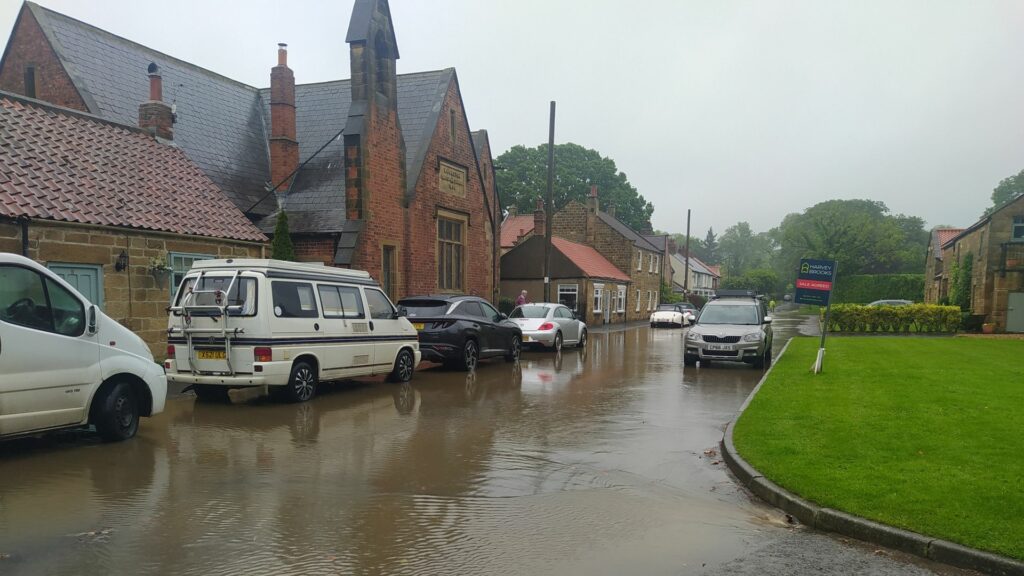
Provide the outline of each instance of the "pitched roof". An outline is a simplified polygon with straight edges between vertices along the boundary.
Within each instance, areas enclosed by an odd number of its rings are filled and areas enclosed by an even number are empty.
[[[510,216],[502,223],[501,228],[500,244],[502,248],[509,248],[513,247],[521,236],[532,231],[535,223],[534,217],[531,213],[530,215],[524,215]]]
[[[23,217],[162,231],[183,234],[263,242],[266,238],[179,147],[159,143],[152,135],[135,127],[121,125],[87,114],[0,92],[0,214],[9,217]]]
[[[717,274],[711,270],[709,266],[696,257],[691,255],[689,259],[689,263],[690,269],[698,273],[708,275],[717,276]],[[686,262],[685,256],[681,254],[673,254],[672,257],[679,265],[681,267],[685,268]]]
[[[597,216],[603,221],[625,237],[633,241],[635,246],[647,250],[659,252],[664,251],[650,241],[639,233],[606,212],[598,211]]]
[[[950,237],[940,245],[944,247],[961,238],[973,232],[984,225],[991,220],[992,216],[1001,211],[1015,204],[1019,201],[1024,203],[1024,194],[1019,194],[1005,202],[997,208],[993,209],[972,225],[964,229],[962,229],[956,234]]]
[[[937,258],[942,259],[942,249],[944,245],[964,231],[964,229],[958,228],[937,228],[932,231],[932,244],[934,244],[934,257]]]
[[[26,2],[92,113],[107,119],[129,125],[137,125],[139,104],[147,99],[149,92],[147,67],[152,61],[159,65],[163,79],[165,100],[176,105],[175,143],[244,211],[265,195],[265,185],[269,178],[269,156],[266,131],[261,114],[260,96],[257,89],[159,52],[33,3]],[[275,208],[272,197],[264,202],[254,211],[264,215]]]
[[[577,243],[558,237],[552,237],[552,246],[569,259],[588,277],[622,281],[626,282],[630,281],[630,277],[621,271],[592,247]]]

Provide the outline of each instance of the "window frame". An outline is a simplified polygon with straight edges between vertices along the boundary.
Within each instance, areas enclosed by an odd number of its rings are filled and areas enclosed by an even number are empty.
[[[281,280],[272,280],[270,284],[271,295],[270,293],[272,313],[275,319],[298,319],[321,318],[321,316],[318,299],[319,295],[315,282],[307,281]],[[312,303],[314,307],[311,314],[285,315],[282,308],[282,314],[278,315],[276,311],[278,304],[275,292],[275,287],[279,285],[286,285],[307,286],[311,289]],[[299,304],[301,312],[301,299]],[[296,295],[298,293],[296,288]]]
[[[1010,242],[1019,243],[1024,243],[1024,215],[1020,215],[1018,216],[1013,216],[1010,232]],[[1018,230],[1020,230],[1020,234],[1018,237]]]
[[[0,268],[6,268],[23,270],[39,279],[39,283],[48,312],[49,320],[47,328],[15,322],[10,319],[0,319],[0,321],[14,326],[71,338],[78,338],[85,334],[88,321],[86,303],[71,291],[64,287],[55,279],[32,268],[13,263],[0,264]],[[76,334],[65,334],[57,331],[55,318],[53,312],[52,299],[50,295],[48,283],[52,283],[58,288],[64,290],[72,300],[78,304],[82,313],[81,331]]]
[[[617,288],[617,299],[618,299],[616,312],[621,314],[625,313],[626,307],[626,286],[620,284]]]
[[[435,254],[437,289],[443,293],[461,293],[465,291],[466,281],[467,240],[469,224],[468,216],[447,211],[438,211],[435,228]],[[458,271],[456,272],[453,264],[453,277],[442,280],[442,275],[446,276],[445,267],[446,261],[443,248],[449,245],[458,248]],[[460,233],[458,242],[447,239],[442,239],[442,225],[445,221],[459,225]],[[443,285],[449,280],[453,281],[457,279],[458,285],[448,286]]]
[[[384,243],[381,247],[381,288],[390,298],[395,297],[394,293],[397,287],[398,253],[398,249],[397,245]],[[390,262],[389,264],[387,256],[390,251]]]
[[[561,298],[562,294],[572,294],[575,305],[574,307],[565,306],[575,313],[578,309],[579,305],[579,284],[559,284],[557,287],[557,302],[561,303]],[[566,290],[562,291],[564,287]]]
[[[642,296],[642,292],[639,288],[636,291],[636,301],[635,312],[640,312],[641,308]]]
[[[375,287],[363,287],[362,291],[367,310],[366,311],[367,317],[371,320],[392,320],[396,318],[397,309],[394,304],[382,289]],[[376,292],[383,297],[385,302],[389,304],[391,312],[387,317],[378,317],[374,315],[368,296],[366,295],[372,292]]]
[[[23,81],[24,95],[30,98],[37,99],[38,95],[37,68],[35,64],[25,64],[23,71]]]
[[[643,253],[641,250],[637,250],[637,266],[636,270],[638,271],[642,271],[643,267]]]
[[[323,283],[317,283],[317,295],[320,300],[321,314],[324,319],[361,320],[366,320],[366,312],[361,292],[358,287],[343,285]],[[323,297],[321,291],[325,289],[333,289],[338,296],[342,315],[329,314],[326,307],[323,302]],[[345,308],[341,293],[343,289],[355,294],[357,306],[358,315],[354,316],[350,316]]]
[[[593,313],[596,315],[602,314],[602,302],[603,298],[604,284],[593,284],[592,296],[593,306]]]
[[[653,291],[649,290],[648,289],[647,295],[648,293],[648,299],[647,310],[649,313],[652,309],[653,299]]]
[[[186,259],[191,258],[192,260],[188,268],[180,272],[182,282],[195,261],[216,259],[215,255],[181,252],[167,252],[167,263],[170,269],[170,273],[168,279],[169,284],[170,298],[172,302],[177,293],[180,283],[175,284],[175,277],[178,273],[175,267],[175,259]]]

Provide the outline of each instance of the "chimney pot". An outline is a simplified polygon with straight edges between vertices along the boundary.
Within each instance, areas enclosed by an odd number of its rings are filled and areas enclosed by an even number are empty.
[[[272,67],[270,77],[270,102],[271,120],[269,145],[271,164],[271,186],[278,186],[278,192],[287,192],[291,183],[289,176],[299,167],[299,149],[297,141],[295,84],[294,72],[287,66],[287,45],[280,42],[278,52],[278,65]]]
[[[162,101],[162,79],[159,73],[159,67],[154,63],[150,63],[147,69],[150,82],[149,100],[140,104],[139,109],[139,127],[152,131],[156,136],[168,140],[173,139],[174,112],[171,106]]]
[[[545,215],[543,200],[538,197],[536,205],[536,208],[534,212],[534,227],[533,234],[537,236],[546,236],[546,213]]]
[[[287,43],[278,43],[278,66],[287,66]]]
[[[162,101],[162,79],[159,67],[155,62],[151,62],[147,68],[150,84],[150,92],[149,101]]]

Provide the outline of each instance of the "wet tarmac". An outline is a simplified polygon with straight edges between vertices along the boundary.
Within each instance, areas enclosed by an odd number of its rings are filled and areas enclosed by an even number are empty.
[[[586,350],[526,352],[518,365],[486,361],[472,374],[430,369],[418,371],[411,384],[349,383],[326,387],[312,403],[286,406],[258,400],[225,405],[198,403],[190,394],[172,397],[164,414],[144,421],[137,439],[119,444],[102,444],[89,432],[69,432],[0,444],[0,575],[221,574],[951,574],[960,572],[791,525],[781,513],[752,499],[729,475],[717,451],[723,430],[762,373],[745,365],[684,368],[681,357],[684,331],[634,328],[592,332]],[[802,317],[780,317],[776,323],[776,352],[801,323]]]

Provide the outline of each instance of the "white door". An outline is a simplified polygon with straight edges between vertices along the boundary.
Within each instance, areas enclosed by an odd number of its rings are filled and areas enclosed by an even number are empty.
[[[323,316],[323,331],[330,342],[323,347],[322,368],[323,379],[332,379],[373,374],[373,344],[368,339],[368,320],[360,291],[357,287],[319,284],[318,288]]]
[[[1011,292],[1008,296],[1007,324],[1006,329],[1007,332],[1024,332],[1024,292]]]
[[[363,288],[370,319],[369,325],[371,338],[374,350],[374,373],[381,373],[390,372],[393,368],[398,351],[404,343],[403,340],[410,340],[416,336],[406,333],[407,321],[398,317],[395,309],[389,299],[381,290],[374,288]]]
[[[87,303],[52,279],[26,267],[0,264],[0,434],[12,434],[79,423],[85,420],[87,399],[100,378],[99,349],[96,343],[97,335],[87,334]]]

